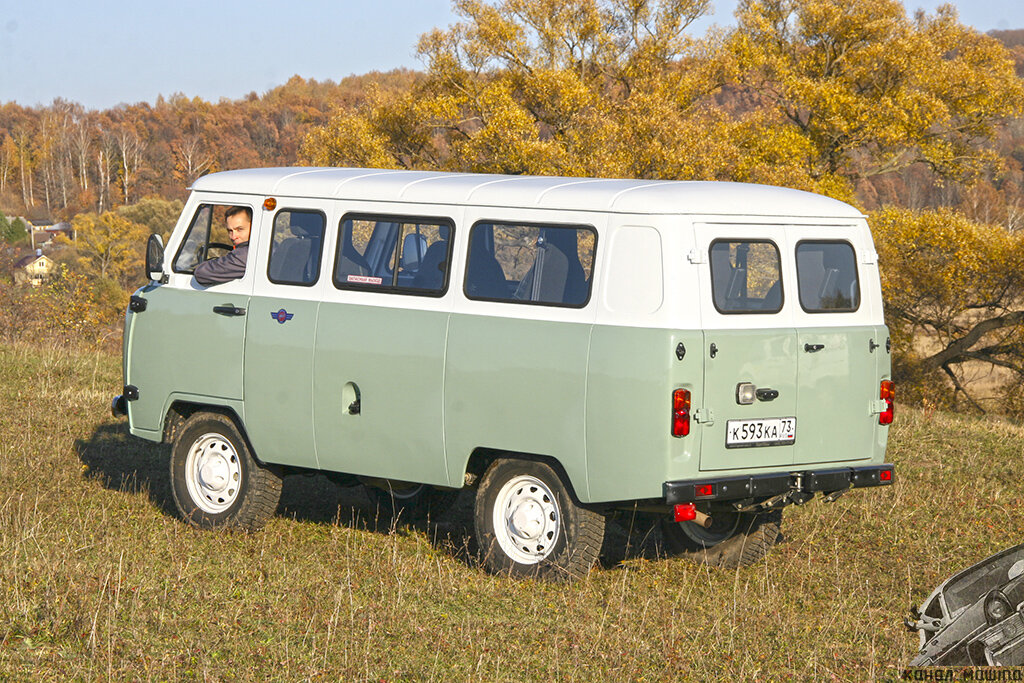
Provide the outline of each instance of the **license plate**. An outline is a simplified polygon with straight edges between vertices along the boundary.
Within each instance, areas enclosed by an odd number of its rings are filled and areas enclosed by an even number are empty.
[[[726,448],[733,448],[786,445],[795,443],[796,417],[786,417],[784,418],[770,418],[750,420],[729,420],[726,424]]]

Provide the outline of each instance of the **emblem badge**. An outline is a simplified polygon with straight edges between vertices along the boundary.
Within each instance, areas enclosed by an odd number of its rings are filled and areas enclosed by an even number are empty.
[[[293,313],[289,313],[283,308],[275,312],[271,312],[271,318],[277,321],[278,323],[283,324],[287,321],[292,319],[294,315]]]

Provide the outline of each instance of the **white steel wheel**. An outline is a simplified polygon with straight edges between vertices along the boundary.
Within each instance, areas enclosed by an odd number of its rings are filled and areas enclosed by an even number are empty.
[[[518,577],[532,576],[552,580],[571,580],[585,575],[598,558],[603,540],[605,519],[603,515],[579,504],[553,468],[546,463],[532,460],[500,459],[492,463],[481,478],[476,495],[474,524],[482,565],[491,573],[505,573]]]
[[[493,527],[496,540],[503,551],[516,562],[526,565],[536,564],[548,556],[554,548],[560,534],[561,514],[554,494],[539,478],[523,475],[510,480],[499,491],[493,509]]]
[[[188,452],[185,465],[185,482],[190,497],[200,509],[211,514],[219,514],[230,508],[238,497],[242,472],[238,454],[230,442],[218,433],[206,433],[195,440]]]
[[[251,455],[246,441],[231,419],[223,414],[199,412],[192,415],[179,429],[172,447],[170,462],[172,496],[183,519],[193,526],[204,528],[231,527],[253,530],[260,528],[275,512],[280,497],[281,478],[276,469],[262,465]]]

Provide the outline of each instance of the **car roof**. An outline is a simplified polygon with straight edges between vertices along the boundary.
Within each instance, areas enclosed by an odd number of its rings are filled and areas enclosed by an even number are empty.
[[[226,192],[267,196],[354,198],[373,201],[403,201],[426,204],[558,209],[647,214],[697,214],[861,218],[862,214],[854,207],[829,197],[793,189],[754,184],[705,181],[667,181],[498,175],[376,169],[292,167],[234,170],[210,174],[197,179],[191,189],[203,192]]]

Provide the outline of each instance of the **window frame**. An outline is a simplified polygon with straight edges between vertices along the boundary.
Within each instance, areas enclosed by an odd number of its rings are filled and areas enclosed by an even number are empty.
[[[783,251],[775,241],[768,237],[751,238],[739,237],[717,237],[711,241],[708,247],[708,268],[712,303],[716,311],[722,315],[778,315],[784,309],[786,300],[786,290],[783,265],[781,255]],[[773,310],[759,309],[724,310],[719,307],[716,294],[714,271],[714,261],[710,255],[716,244],[723,243],[741,243],[768,244],[774,248],[776,254],[778,267],[778,282],[780,290],[780,300],[778,308]]]
[[[821,314],[854,313],[858,311],[863,300],[863,295],[857,259],[857,250],[849,240],[843,239],[822,239],[806,238],[798,241],[794,248],[794,269],[796,273],[798,300],[803,311],[811,315]],[[846,244],[852,252],[855,278],[858,285],[857,289],[858,297],[856,306],[852,308],[836,309],[808,309],[804,304],[800,291],[800,276],[799,261],[796,254],[802,244]]]
[[[290,286],[313,287],[319,282],[323,267],[323,260],[324,245],[327,235],[328,225],[326,212],[320,209],[310,208],[302,208],[282,207],[275,212],[270,224],[270,230],[267,268],[266,272],[267,280],[275,285]],[[274,236],[277,217],[283,212],[313,214],[319,214],[323,220],[323,229],[320,239],[318,258],[318,267],[315,279],[309,283],[278,280],[273,279],[270,274],[274,247]]]
[[[171,272],[184,275],[194,275],[195,268],[206,260],[196,263],[192,270],[183,270],[178,268],[178,262],[191,234],[196,216],[206,207],[211,207],[207,235],[203,246],[208,249],[214,228],[213,224],[214,214],[217,207],[225,207],[244,206],[252,209],[252,224],[256,222],[256,212],[251,205],[246,203],[220,202],[213,201],[209,202],[204,201],[197,204],[189,222],[189,226],[182,238],[171,264]],[[251,230],[255,227],[251,225]]]
[[[582,223],[564,223],[490,219],[482,218],[475,221],[469,228],[466,249],[466,255],[463,272],[463,295],[467,300],[522,305],[539,306],[555,308],[582,309],[589,304],[593,296],[595,271],[598,265],[597,252],[598,248],[599,232],[593,225]],[[549,228],[583,230],[589,231],[593,235],[594,241],[590,278],[587,283],[587,295],[581,304],[571,304],[554,302],[532,301],[507,298],[499,298],[472,296],[467,292],[467,288],[473,236],[475,229],[481,225],[489,225],[493,228],[499,226],[538,228],[539,229]]]
[[[343,214],[338,223],[338,234],[331,272],[331,281],[336,290],[345,290],[441,298],[449,291],[452,272],[452,261],[456,232],[456,224],[454,219],[442,216],[410,215],[353,211]],[[376,285],[361,283],[338,282],[338,267],[341,253],[345,245],[344,222],[356,220],[405,224],[425,224],[448,227],[449,231],[446,264],[443,283],[441,289],[425,289],[392,285]]]

